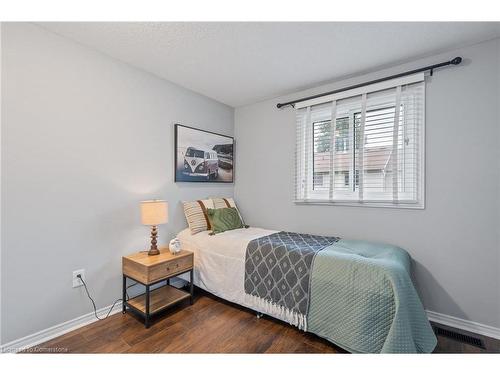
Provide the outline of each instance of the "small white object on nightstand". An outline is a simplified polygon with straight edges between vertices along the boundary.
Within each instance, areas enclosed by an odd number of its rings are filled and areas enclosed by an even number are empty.
[[[171,253],[175,255],[177,253],[181,251],[181,247],[180,240],[176,238],[175,238],[171,240],[169,244],[169,249]]]

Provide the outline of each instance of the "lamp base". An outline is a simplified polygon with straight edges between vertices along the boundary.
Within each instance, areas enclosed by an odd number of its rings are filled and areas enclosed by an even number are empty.
[[[153,225],[151,231],[151,246],[149,251],[148,252],[148,256],[150,256],[159,255],[160,253],[159,249],[157,247],[157,238],[158,234],[157,227],[156,225]]]
[[[161,252],[157,249],[150,249],[148,252],[148,256],[159,255],[160,253]]]

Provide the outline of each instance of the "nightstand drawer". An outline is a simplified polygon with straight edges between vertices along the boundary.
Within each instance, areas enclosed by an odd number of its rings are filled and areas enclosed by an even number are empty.
[[[148,256],[146,252],[141,252],[123,257],[122,264],[123,274],[143,284],[150,284],[162,279],[187,271],[193,268],[193,253],[188,251],[183,250],[179,253],[175,255],[170,254],[167,247],[163,247],[159,255]]]
[[[186,256],[166,262],[150,267],[148,281],[151,282],[176,274],[184,270],[190,270],[193,266],[193,258],[192,253],[190,256]]]

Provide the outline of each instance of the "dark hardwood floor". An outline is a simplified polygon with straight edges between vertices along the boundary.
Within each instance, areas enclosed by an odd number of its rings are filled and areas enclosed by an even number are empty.
[[[253,311],[229,303],[198,289],[194,305],[182,304],[156,316],[150,329],[145,329],[140,319],[129,313],[125,314],[118,313],[103,321],[99,321],[39,345],[26,352],[81,353],[346,353],[344,350],[312,334],[303,332],[287,324],[266,316],[258,319]],[[500,352],[499,340],[485,338],[486,350],[456,342],[448,338],[439,336],[436,352],[441,353],[451,352],[458,353]]]

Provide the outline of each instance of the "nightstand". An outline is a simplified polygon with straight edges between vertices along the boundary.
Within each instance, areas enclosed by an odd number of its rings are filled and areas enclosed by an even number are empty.
[[[175,255],[171,254],[167,247],[160,247],[160,255],[148,256],[147,251],[135,253],[122,258],[123,287],[123,303],[122,312],[125,313],[128,308],[135,311],[144,318],[145,327],[149,328],[151,316],[160,312],[171,306],[189,298],[192,305],[193,303],[193,253],[189,251],[183,250]],[[187,272],[190,274],[189,293],[170,285],[170,278]],[[128,300],[126,298],[126,287],[127,278],[145,286],[145,293]],[[153,285],[166,281],[166,285],[153,289]]]

